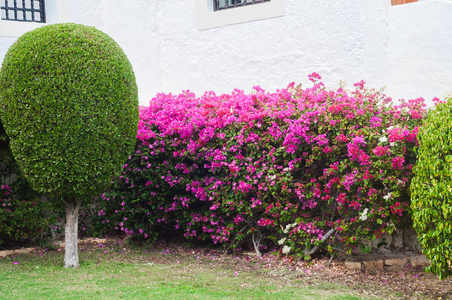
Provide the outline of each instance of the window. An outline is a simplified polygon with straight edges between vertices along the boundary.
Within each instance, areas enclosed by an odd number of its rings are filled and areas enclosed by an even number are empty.
[[[19,0],[21,1],[13,0],[0,0],[1,18],[2,20],[6,20],[23,22],[27,22],[46,23],[45,12],[45,5],[44,0]]]
[[[0,23],[0,36],[13,37],[18,37],[26,32],[37,28],[44,25],[49,24],[68,22],[70,17],[69,10],[69,0],[0,0],[0,10],[1,14]]]
[[[214,0],[214,9],[215,11],[223,9],[234,8],[240,6],[265,2],[269,2],[271,0]]]
[[[284,0],[195,0],[196,25],[199,30],[202,30],[229,25],[266,19],[284,16]]]

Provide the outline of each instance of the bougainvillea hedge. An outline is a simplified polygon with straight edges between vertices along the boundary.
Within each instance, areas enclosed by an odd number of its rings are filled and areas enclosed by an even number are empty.
[[[417,144],[416,136],[425,112],[423,98],[395,103],[381,93],[364,87],[364,82],[357,83],[353,92],[326,89],[317,73],[310,75],[313,86],[306,89],[291,83],[287,88],[270,93],[256,86],[250,95],[238,90],[219,96],[209,91],[199,98],[187,90],[179,95],[160,94],[151,100],[149,106],[141,107],[136,150],[123,167],[123,173],[114,183],[111,190],[101,196],[100,207],[94,229],[108,231],[115,230],[150,240],[169,235],[221,244],[228,249],[237,249],[248,243],[259,249],[278,249],[284,253],[306,255],[316,244],[325,247],[339,246],[351,251],[363,241],[391,231],[410,219],[409,187],[414,160],[413,147]]]

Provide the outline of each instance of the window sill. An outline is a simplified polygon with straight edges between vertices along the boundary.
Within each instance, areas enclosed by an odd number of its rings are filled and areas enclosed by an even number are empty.
[[[14,37],[18,37],[25,33],[26,32],[35,29],[44,25],[46,23],[25,22],[12,21],[4,20],[0,20],[0,36]]]
[[[265,19],[277,17],[284,15],[284,0],[273,0],[269,2],[260,3],[252,5],[242,6],[234,8],[217,11],[213,11],[213,2],[205,0],[195,0],[196,23],[199,30],[204,30],[212,28],[241,23]]]

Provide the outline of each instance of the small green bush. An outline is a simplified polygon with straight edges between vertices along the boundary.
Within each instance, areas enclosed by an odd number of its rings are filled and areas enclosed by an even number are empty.
[[[45,197],[41,197],[31,189],[23,178],[19,177],[20,178],[10,185],[1,185],[0,190],[0,247],[14,248],[24,243],[40,244],[44,241],[49,240],[50,236],[49,226],[55,223],[56,216],[52,212],[52,205]]]
[[[44,197],[38,193],[32,190],[20,172],[10,150],[9,143],[9,139],[4,130],[2,123],[0,121],[0,169],[1,173],[0,200],[0,247],[16,247],[25,242],[29,242],[38,238],[40,242],[49,237],[49,227],[55,220],[55,215],[51,213],[52,209],[51,203]]]
[[[418,138],[419,140],[418,157],[414,171],[414,176],[411,186],[412,207],[414,228],[416,229],[424,253],[432,263],[426,270],[437,274],[441,280],[452,275],[451,263],[452,247],[452,122],[452,98],[445,103],[440,103],[429,114],[420,130]]]
[[[14,176],[18,171],[17,165],[14,160],[13,156],[10,149],[10,142],[5,130],[2,122],[0,120],[0,172],[1,180],[0,180],[2,184],[8,183],[14,180]]]

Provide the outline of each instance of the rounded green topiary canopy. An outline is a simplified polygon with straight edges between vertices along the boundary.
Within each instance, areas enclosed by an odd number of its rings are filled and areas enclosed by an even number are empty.
[[[73,197],[82,198],[99,194],[121,170],[121,166],[127,159],[135,144],[138,120],[138,103],[137,88],[132,67],[123,51],[113,39],[95,28],[76,24],[56,24],[38,28],[21,36],[9,49],[4,59],[0,73],[0,103],[1,117],[7,133],[11,140],[11,148],[18,164],[34,189],[61,197]]]

